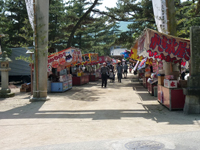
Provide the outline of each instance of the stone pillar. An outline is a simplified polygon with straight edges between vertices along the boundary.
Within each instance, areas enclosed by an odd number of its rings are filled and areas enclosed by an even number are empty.
[[[12,97],[16,94],[12,93],[11,92],[11,91],[8,86],[9,79],[8,72],[12,69],[10,68],[9,67],[9,62],[12,62],[10,58],[8,58],[6,51],[4,51],[2,57],[0,59],[1,69],[0,67],[1,75],[1,84],[0,97],[3,98]]]
[[[36,46],[34,62],[34,76],[33,97],[29,100],[31,101],[35,101],[46,100],[50,99],[47,96],[47,67],[48,47],[48,38],[49,10],[49,0],[35,0],[35,4],[36,22],[36,37],[35,46]]]
[[[175,12],[176,14],[175,9],[174,0],[166,0],[166,5],[168,9],[167,10],[168,27],[168,31],[169,35],[177,36],[176,35],[177,33],[176,28],[177,22],[176,24]],[[163,68],[165,71],[165,75],[169,75],[172,71],[178,71],[178,67],[174,64],[173,64],[170,62],[165,62],[164,60],[163,64]]]
[[[189,114],[196,113],[196,114],[200,113],[200,28],[199,26],[197,27],[191,27],[190,30],[190,56],[191,54],[190,63],[191,61],[190,70],[191,70],[190,75],[187,81],[188,85],[187,89],[184,89],[184,92],[186,96],[184,109],[184,113]]]

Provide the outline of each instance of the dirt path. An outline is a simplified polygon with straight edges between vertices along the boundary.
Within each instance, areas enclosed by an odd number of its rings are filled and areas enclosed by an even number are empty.
[[[19,89],[13,89],[16,94],[15,98],[0,99],[0,150],[17,149],[23,148],[57,144],[88,141],[107,140],[129,138],[176,133],[181,133],[187,131],[196,131],[200,129],[200,115],[184,115],[182,111],[169,111],[158,103],[155,97],[150,96],[144,88],[137,82],[131,82],[132,75],[129,74],[129,79],[123,79],[121,83],[108,83],[108,88],[101,88],[100,82],[93,82],[83,86],[72,87],[73,89],[64,93],[50,93],[49,95],[51,99],[50,101],[29,103],[29,94],[23,94],[19,93]]]

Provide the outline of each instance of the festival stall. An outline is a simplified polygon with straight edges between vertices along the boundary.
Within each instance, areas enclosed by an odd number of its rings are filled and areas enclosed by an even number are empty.
[[[99,58],[98,53],[90,53],[82,55],[83,59],[84,59],[83,63],[86,67],[86,69],[89,74],[89,81],[91,82],[98,81],[100,77],[99,62]]]
[[[82,57],[81,61],[79,61],[75,64],[71,66],[72,80],[72,82],[74,86],[78,86],[89,83],[89,73],[87,71],[83,71],[85,70],[84,64],[85,62],[85,66],[88,60],[88,58],[87,57],[83,57],[82,53],[81,55],[81,59]]]
[[[70,73],[70,67],[78,62],[82,61],[82,55],[80,50],[75,48],[69,48],[48,56],[48,64],[47,68],[49,81],[48,82],[48,86],[49,92],[63,92],[68,90],[72,88],[72,76]]]
[[[172,64],[179,66],[179,70],[181,67],[181,63],[183,63],[189,61],[190,57],[190,41],[185,39],[180,38],[164,34],[158,32],[150,29],[145,29],[144,33],[141,36],[138,41],[137,55],[141,56],[151,58],[155,60],[169,63],[170,65],[170,72],[169,74],[165,74],[165,70],[160,70],[157,72],[158,82],[157,90],[158,97],[158,101],[165,106],[171,110],[176,109],[183,109],[185,101],[185,96],[183,93],[183,87],[185,87],[184,81],[180,80],[180,75],[181,71],[180,70],[174,71],[173,68]]]

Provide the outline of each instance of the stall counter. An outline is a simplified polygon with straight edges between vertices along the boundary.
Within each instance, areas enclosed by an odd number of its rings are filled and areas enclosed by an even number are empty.
[[[147,82],[147,86],[149,94],[153,96],[154,96],[154,87],[157,86],[157,82],[155,82],[151,83]]]
[[[75,77],[72,77],[72,84],[73,86],[87,84],[85,83],[89,83],[89,75],[82,75],[84,76],[77,77],[73,76]]]
[[[91,73],[89,76],[89,81],[92,82],[100,80],[99,79],[99,72],[95,72],[97,73]]]
[[[72,88],[72,86],[70,86],[70,82],[72,81],[68,80],[70,81],[60,82],[52,82],[51,85],[51,92],[64,92]]]
[[[169,110],[182,109],[184,108],[185,100],[185,95],[183,94],[183,90],[182,88],[178,88],[172,89],[165,87],[161,85],[157,85],[158,89],[157,88],[158,92],[158,100],[162,105],[166,106]]]
[[[147,81],[149,77],[143,77],[143,85],[146,89],[147,87]]]
[[[64,92],[71,89],[72,87],[72,77],[69,73],[69,75],[64,75],[60,76],[60,82],[51,82],[51,92]]]

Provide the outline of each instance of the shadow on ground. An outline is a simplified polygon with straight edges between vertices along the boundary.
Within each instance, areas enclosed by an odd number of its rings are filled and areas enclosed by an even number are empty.
[[[150,119],[158,123],[163,122],[170,124],[176,124],[181,125],[190,124],[194,124],[194,120],[200,120],[200,118],[198,115],[188,116],[183,115],[183,113],[179,112],[170,112],[165,108],[160,105],[146,105],[140,104],[142,105],[144,109],[129,109],[123,110],[113,109],[91,110],[40,110],[40,109],[45,102],[37,102],[33,103],[30,103],[24,106],[19,107],[3,112],[0,113],[0,119],[25,119],[30,118],[28,119],[35,118],[33,119],[48,118],[53,118],[78,119],[82,119],[103,120],[115,120],[137,118],[141,118]],[[170,113],[171,115],[168,114]]]
[[[134,104],[132,107],[133,109],[105,109],[83,110],[42,110],[41,108],[44,104],[49,102],[39,102],[35,102],[26,104],[23,106],[16,107],[12,109],[6,111],[0,112],[0,119],[28,119],[35,118],[33,119],[48,118],[54,118],[77,119],[81,119],[104,120],[113,120],[128,119],[141,118],[150,119],[158,123],[162,122],[170,124],[176,124],[181,125],[190,124],[194,124],[194,122],[200,120],[200,115],[192,115],[188,116],[184,115],[182,111],[171,112],[160,104],[149,104],[137,103],[142,106],[142,109],[134,109]],[[50,93],[49,96],[53,95],[55,97],[63,97],[67,95],[68,99],[75,100],[84,101],[88,102],[93,101],[93,102],[98,101],[98,96],[101,96],[101,91],[95,89],[91,90],[88,88],[84,88],[82,87],[100,86],[95,82],[80,87],[76,87],[69,91],[64,93]],[[118,87],[120,88],[124,86],[129,87],[133,87],[134,90],[140,91],[147,90],[137,83],[135,84],[131,83],[127,83]],[[137,93],[141,98],[142,101],[156,101],[155,97],[151,96],[147,93]],[[27,97],[24,97],[25,100],[28,99],[28,94]],[[82,99],[79,98],[82,97]]]

